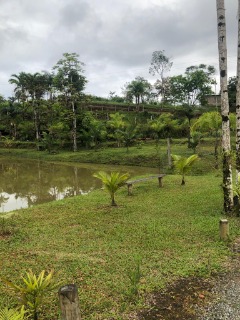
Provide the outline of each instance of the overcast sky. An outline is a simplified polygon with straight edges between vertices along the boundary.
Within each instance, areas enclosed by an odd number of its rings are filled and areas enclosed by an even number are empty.
[[[184,73],[186,67],[202,63],[214,65],[218,70],[216,6],[216,0],[71,0],[0,0],[0,93],[6,97],[13,95],[13,86],[7,83],[12,74],[16,74],[22,71],[27,72],[39,72],[43,70],[51,71],[64,52],[70,53],[75,52],[80,55],[80,60],[85,63],[85,72],[88,82],[85,92],[100,96],[108,96],[111,90],[121,95],[121,89],[125,83],[131,81],[137,76],[143,76],[153,84],[157,77],[150,76],[148,72],[153,51],[165,50],[166,55],[172,58],[173,66],[170,75]],[[225,0],[226,7],[228,54],[228,64],[229,76],[234,76],[236,71],[237,33],[237,0]]]

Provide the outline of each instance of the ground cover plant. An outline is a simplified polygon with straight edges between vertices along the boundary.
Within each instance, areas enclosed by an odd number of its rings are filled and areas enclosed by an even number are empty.
[[[143,309],[146,295],[150,292],[158,290],[182,276],[208,276],[221,268],[229,253],[227,243],[219,240],[218,224],[222,209],[222,201],[221,178],[213,174],[204,176],[188,176],[188,182],[183,189],[179,183],[179,176],[167,175],[164,179],[164,188],[158,188],[155,181],[151,180],[135,188],[133,196],[129,197],[125,188],[120,189],[118,195],[119,207],[108,206],[109,196],[102,190],[97,190],[84,197],[80,196],[19,211],[15,216],[16,230],[11,236],[0,240],[1,276],[18,284],[25,270],[32,269],[35,274],[52,269],[59,273],[59,279],[66,283],[74,283],[78,284],[81,310],[84,319],[129,319],[129,314],[136,310]],[[44,302],[43,320],[57,319],[59,314],[57,293],[52,291]],[[1,281],[0,290],[6,293],[0,296],[0,305],[14,307],[14,300]],[[238,234],[239,224],[237,218],[230,218],[232,239]]]

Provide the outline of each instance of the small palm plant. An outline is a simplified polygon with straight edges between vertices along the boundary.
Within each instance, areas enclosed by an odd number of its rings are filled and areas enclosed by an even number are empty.
[[[21,320],[28,319],[24,317],[25,315],[25,311],[23,306],[20,310],[11,309],[5,308],[1,310],[0,311],[0,320]]]
[[[187,158],[176,155],[172,155],[173,163],[174,167],[176,171],[177,172],[182,175],[182,180],[181,185],[185,185],[185,175],[189,172],[191,171],[193,165],[198,159],[199,158],[198,155],[194,154]]]
[[[120,174],[122,173],[116,172],[112,172],[109,174],[103,171],[100,171],[94,174],[93,175],[93,176],[101,180],[103,184],[104,187],[110,195],[111,199],[111,205],[113,206],[117,206],[116,202],[115,201],[115,194],[120,187],[122,187],[129,178],[130,177],[128,173]]]
[[[31,317],[32,315],[32,319],[37,320],[39,319],[39,314],[41,306],[43,302],[43,298],[45,293],[53,290],[58,287],[61,283],[57,283],[53,277],[55,271],[51,270],[45,277],[45,270],[41,271],[37,277],[31,269],[29,272],[26,272],[26,277],[22,276],[23,285],[19,285],[15,284],[14,283],[5,279],[2,279],[5,284],[11,289],[12,289],[14,293],[18,297],[20,306],[26,306],[26,310]]]

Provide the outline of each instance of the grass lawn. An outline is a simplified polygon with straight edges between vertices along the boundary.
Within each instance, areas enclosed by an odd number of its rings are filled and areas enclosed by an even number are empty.
[[[50,154],[46,151],[38,151],[30,149],[4,149],[0,148],[0,156],[35,159],[50,161],[56,161],[104,164],[115,165],[126,165],[131,166],[131,165],[147,167],[156,167],[162,172],[169,172],[167,162],[167,144],[166,139],[161,139],[158,146],[152,141],[143,143],[139,146],[131,146],[128,153],[125,147],[117,148],[112,148],[106,147],[95,150],[81,149],[77,152],[61,151],[55,154]],[[196,165],[194,165],[192,173],[199,175],[209,173],[216,173],[214,166],[214,146],[213,139],[207,139],[198,146],[197,151],[201,159]],[[172,144],[171,153],[184,156],[189,156],[193,154],[193,150],[188,148],[186,139],[174,139]]]
[[[219,219],[223,217],[221,214],[223,205],[221,183],[221,178],[212,173],[204,176],[196,176],[186,177],[186,186],[181,186],[181,176],[167,175],[163,180],[164,188],[157,188],[157,181],[152,180],[134,186],[132,197],[127,195],[127,188],[122,188],[115,197],[119,207],[110,207],[110,197],[102,190],[97,190],[85,196],[81,196],[37,206],[29,209],[20,210],[8,219],[9,225],[15,223],[15,229],[11,236],[0,238],[0,261],[1,275],[14,281],[18,281],[20,275],[30,268],[37,273],[43,269],[48,270],[53,268],[59,273],[58,278],[63,280],[63,284],[75,282],[78,286],[83,319],[128,319],[129,312],[143,307],[145,294],[162,287],[180,277],[191,275],[208,276],[213,272],[222,268],[229,254],[228,244],[219,240]],[[42,319],[58,319],[59,310],[56,291],[50,295],[45,302]],[[139,262],[141,273],[138,298],[131,295],[131,277]],[[14,300],[0,281],[0,306],[13,304]],[[233,217],[230,221],[231,239],[239,235],[239,220]]]

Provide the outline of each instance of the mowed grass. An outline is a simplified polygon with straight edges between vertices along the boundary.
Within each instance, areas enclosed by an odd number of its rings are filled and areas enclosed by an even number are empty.
[[[97,190],[86,196],[79,196],[22,210],[10,218],[16,225],[14,233],[9,237],[0,239],[0,260],[1,276],[17,282],[24,271],[30,268],[36,273],[54,268],[63,284],[74,283],[78,284],[81,309],[83,319],[129,319],[129,312],[144,307],[144,298],[149,292],[163,288],[166,284],[180,277],[189,275],[208,276],[213,272],[222,268],[230,252],[227,243],[219,240],[219,219],[223,217],[221,213],[223,204],[220,178],[213,175],[186,177],[186,186],[181,186],[181,177],[168,175],[163,180],[164,188],[158,188],[158,182],[153,180],[135,185],[132,196],[127,196],[127,188],[122,188],[116,196],[117,207],[110,207],[110,196],[102,190]],[[58,319],[59,313],[57,293],[49,295],[45,302],[43,319]],[[134,298],[129,295],[131,285],[129,274],[136,269],[137,261],[140,261],[141,276],[138,297]],[[13,304],[15,300],[10,296],[0,281],[0,305]],[[239,222],[237,218],[231,218],[230,223],[232,239],[239,235]]]
[[[92,163],[114,165],[120,165],[150,167],[156,167],[162,172],[169,172],[167,160],[167,144],[166,139],[162,139],[157,146],[155,141],[142,142],[140,146],[138,145],[130,147],[128,153],[126,148],[110,148],[105,145],[98,149],[94,150],[81,149],[77,152],[61,151],[55,154],[50,154],[46,151],[40,151],[25,149],[4,149],[0,148],[0,156],[15,157],[19,158],[36,159],[47,161],[55,161],[87,163]],[[199,175],[210,173],[216,173],[214,154],[214,143],[213,139],[206,139],[206,141],[201,142],[196,151],[202,161],[198,161],[193,167],[192,174]],[[193,154],[193,150],[188,148],[186,139],[173,139],[170,153],[188,157]],[[221,167],[221,157],[219,154],[219,167]]]

